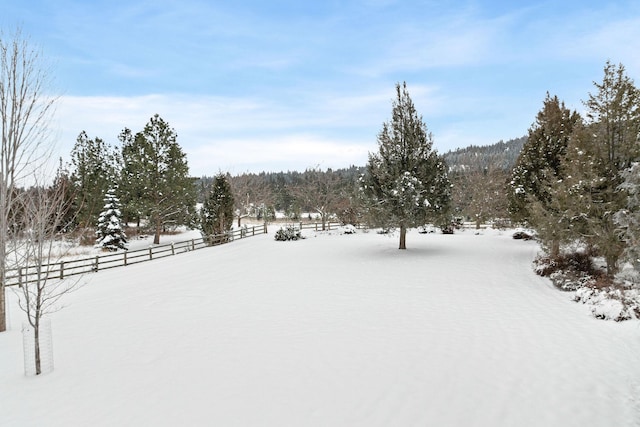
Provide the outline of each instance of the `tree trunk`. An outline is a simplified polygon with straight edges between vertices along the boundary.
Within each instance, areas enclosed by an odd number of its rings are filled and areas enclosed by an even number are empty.
[[[6,331],[7,324],[6,319],[5,279],[6,275],[6,260],[7,252],[6,245],[8,241],[8,229],[9,225],[6,200],[6,194],[9,190],[0,181],[0,332]]]
[[[40,375],[42,371],[41,370],[41,357],[40,353],[39,330],[39,318],[36,318],[34,325],[34,343],[35,365],[35,371],[36,375]]]
[[[225,244],[228,240],[228,236],[226,232],[225,221],[225,217],[223,213],[220,217],[219,226],[219,230],[217,234],[223,235],[220,238],[220,242]]]
[[[4,283],[1,283],[0,286],[0,332],[2,332],[6,331],[6,311],[5,292],[5,288]],[[2,262],[4,261],[3,259]]]
[[[406,249],[406,228],[404,224],[401,224],[400,227],[400,234],[399,249],[403,250]]]
[[[612,277],[617,273],[618,269],[618,256],[617,256],[610,254],[609,255],[605,255],[606,266],[607,276]]]
[[[155,231],[153,244],[159,244],[160,242],[160,236],[162,227],[161,220],[158,218],[156,221]]]
[[[551,243],[551,253],[550,255],[552,259],[554,259],[558,257],[560,253],[560,243],[558,240],[554,239]]]

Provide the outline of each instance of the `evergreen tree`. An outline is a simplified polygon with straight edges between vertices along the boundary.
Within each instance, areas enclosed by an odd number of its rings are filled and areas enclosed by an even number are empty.
[[[558,183],[564,179],[563,163],[570,137],[581,118],[575,111],[571,112],[556,96],[552,97],[547,93],[543,106],[537,115],[536,121],[529,130],[528,138],[517,160],[513,170],[508,194],[509,212],[513,220],[527,223],[536,229],[543,244],[548,246],[553,257],[558,255],[561,240],[565,238],[566,221],[562,219],[564,209],[557,205],[558,199],[556,195]]]
[[[201,209],[200,216],[200,228],[202,233],[205,238],[216,235],[221,235],[231,230],[233,223],[234,199],[229,181],[226,175],[219,173],[215,178],[211,189]]]
[[[125,222],[135,222],[139,230],[141,223],[141,219],[147,215],[148,209],[148,201],[146,197],[145,191],[150,185],[150,175],[144,171],[146,163],[145,159],[146,155],[143,145],[135,143],[135,136],[130,129],[125,128],[118,137],[121,143],[123,166],[121,172],[119,189],[122,196],[122,209]]]
[[[61,203],[60,209],[63,214],[60,218],[59,225],[60,229],[56,231],[68,232],[77,226],[77,213],[78,208],[76,204],[77,201],[75,193],[75,189],[68,170],[63,166],[62,159],[60,159],[58,169],[54,178],[53,189],[60,196],[59,199]]]
[[[571,137],[567,158],[567,180],[570,188],[576,196],[571,207],[572,216],[583,218],[584,223],[579,235],[605,259],[607,266],[607,274],[612,275],[618,270],[618,261],[625,249],[626,244],[614,219],[618,212],[626,209],[628,197],[627,193],[621,185],[623,181],[623,171],[630,168],[640,152],[640,93],[621,65],[615,66],[607,62],[602,83],[594,83],[598,92],[590,95],[585,104],[587,108],[587,123]]]
[[[112,251],[120,249],[127,249],[126,245],[127,241],[126,236],[122,228],[121,221],[120,200],[116,197],[114,189],[110,189],[106,194],[104,198],[104,207],[99,216],[96,233],[97,239],[95,246]]]
[[[396,98],[393,102],[391,122],[385,122],[378,136],[379,153],[370,153],[366,171],[362,178],[361,185],[370,220],[373,225],[387,228],[398,227],[400,231],[399,249],[406,249],[406,233],[407,229],[442,219],[449,212],[450,196],[450,187],[445,160],[433,149],[432,137],[422,119],[417,113],[405,84],[396,84]]]
[[[167,226],[191,225],[195,214],[196,193],[195,180],[189,177],[189,172],[186,156],[177,142],[177,133],[157,114],[150,119],[143,131],[133,136],[130,130],[125,129],[120,136],[122,143],[123,166],[122,179],[123,190],[129,194],[126,207],[128,212],[137,215],[138,220],[145,215],[154,231],[154,244],[158,244],[162,230]]]
[[[81,227],[91,227],[96,221],[101,208],[103,196],[117,177],[118,172],[117,154],[113,148],[99,138],[89,138],[85,131],[81,131],[71,152],[71,161],[73,169],[71,175],[71,179],[74,185],[76,198],[75,204],[78,210],[77,219]]]

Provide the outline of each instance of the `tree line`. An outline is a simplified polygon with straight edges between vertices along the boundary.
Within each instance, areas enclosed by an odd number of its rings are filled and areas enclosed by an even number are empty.
[[[320,219],[325,221],[330,217],[338,221],[355,224],[364,223],[365,218],[359,204],[359,179],[365,173],[366,167],[353,165],[347,168],[329,169],[323,170],[318,167],[300,171],[245,173],[234,175],[224,174],[229,182],[234,200],[234,210],[237,221],[249,216],[261,219],[263,204],[271,217],[277,210],[292,220]],[[447,152],[443,155],[451,182],[452,214],[465,220],[481,223],[495,218],[508,219],[506,187],[513,167],[527,136],[484,146],[471,146]],[[197,179],[197,200],[204,203],[216,176],[204,176]]]
[[[172,226],[193,224],[195,218],[196,192],[194,181],[190,176],[186,156],[177,141],[177,132],[157,114],[151,117],[142,130],[135,132],[125,127],[118,137],[121,146],[112,146],[99,137],[90,137],[83,130],[79,135],[72,150],[70,164],[62,166],[57,174],[69,189],[67,202],[70,206],[67,227],[94,230],[107,192],[113,191],[120,199],[123,223],[136,223],[139,227],[143,219],[154,236],[154,243],[158,244],[162,231]]]
[[[557,96],[547,95],[533,125],[529,130],[528,139],[514,168],[509,186],[509,211],[512,217],[533,227],[543,245],[552,257],[558,257],[563,249],[569,245],[582,244],[590,255],[603,257],[609,278],[617,273],[622,261],[629,261],[640,271],[640,205],[639,200],[640,166],[640,93],[622,64],[617,65],[607,62],[604,68],[604,76],[601,82],[594,82],[594,90],[583,103],[586,110],[584,116],[567,108]]]
[[[215,229],[219,234],[231,228],[233,218],[240,225],[243,218],[270,220],[275,217],[275,212],[282,212],[291,220],[317,219],[324,223],[331,219],[347,223],[360,224],[366,221],[359,193],[359,180],[366,170],[363,166],[335,169],[310,168],[304,171],[245,173],[234,175],[219,173],[213,176],[190,177],[186,157],[177,141],[177,133],[160,116],[154,115],[143,129],[135,134],[125,127],[118,138],[120,146],[111,145],[99,137],[89,137],[85,131],[81,131],[70,154],[70,162],[60,164],[54,184],[63,188],[67,205],[64,230],[84,230],[84,244],[94,244],[94,232],[104,205],[104,196],[111,191],[119,198],[123,224],[135,224],[138,232],[153,232],[156,244],[162,231],[182,225],[201,229],[202,216],[196,212],[196,203],[210,209],[212,197],[228,199],[225,225]],[[512,165],[525,137],[484,147],[470,147],[445,153],[444,158],[452,184],[451,188],[453,215],[480,223],[490,219],[507,217],[505,185]]]

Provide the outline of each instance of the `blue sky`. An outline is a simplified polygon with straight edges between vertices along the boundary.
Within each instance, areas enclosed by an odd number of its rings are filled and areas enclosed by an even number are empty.
[[[54,89],[61,94],[55,122],[60,155],[66,160],[80,131],[114,144],[124,126],[138,132],[155,112],[174,126],[194,176],[212,175],[218,172],[301,170],[312,167],[335,168],[366,164],[368,152],[377,150],[376,135],[390,115],[395,83],[406,81],[411,97],[433,136],[435,148],[441,153],[471,144],[485,145],[526,135],[548,91],[579,112],[595,81],[601,81],[606,60],[625,65],[628,75],[640,85],[640,1],[453,1],[335,0],[313,1],[280,0],[214,1],[25,0],[3,2],[0,25],[6,34],[19,25],[53,65]]]

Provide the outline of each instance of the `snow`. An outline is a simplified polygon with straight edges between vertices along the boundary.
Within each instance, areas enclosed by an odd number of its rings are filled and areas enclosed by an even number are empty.
[[[640,417],[640,322],[635,320],[619,323],[594,319],[585,305],[573,303],[570,293],[561,292],[531,270],[538,247],[534,241],[512,240],[511,233],[486,230],[480,235],[463,231],[453,235],[408,233],[406,251],[397,250],[397,236],[390,238],[373,232],[350,235],[307,232],[307,240],[276,242],[271,234],[85,276],[85,285],[65,298],[66,307],[51,317],[55,371],[40,377],[24,377],[20,326],[24,317],[9,291],[10,331],[0,334],[0,424],[11,426],[140,426],[215,426],[636,426]]]

